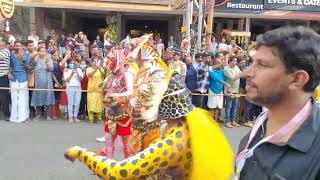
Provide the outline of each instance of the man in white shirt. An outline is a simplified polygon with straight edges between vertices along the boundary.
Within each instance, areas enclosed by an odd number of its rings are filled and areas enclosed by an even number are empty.
[[[36,31],[34,30],[30,33],[32,34],[28,36],[28,40],[32,40],[36,48],[38,48],[39,36],[36,35]]]

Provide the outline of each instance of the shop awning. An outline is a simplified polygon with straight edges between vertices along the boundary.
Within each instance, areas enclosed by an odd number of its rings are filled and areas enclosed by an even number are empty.
[[[222,33],[227,34],[231,36],[235,36],[250,37],[251,36],[251,32],[241,31],[236,31],[225,29],[222,31]]]
[[[84,0],[22,0],[18,0],[16,3],[17,6],[39,7],[48,8],[61,8],[74,9],[93,10],[106,11],[129,12],[145,13],[160,14],[183,14],[183,10],[175,9],[174,4],[163,5],[159,4],[151,4],[141,3],[139,4],[135,3],[123,2],[115,1],[117,2],[106,1]]]

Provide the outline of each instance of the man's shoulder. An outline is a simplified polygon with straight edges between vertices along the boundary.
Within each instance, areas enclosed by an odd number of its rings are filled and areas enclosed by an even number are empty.
[[[234,66],[236,67],[236,71],[239,72],[241,72],[241,70],[238,66]]]
[[[10,50],[7,48],[2,48],[4,49],[0,49],[0,53],[7,55],[10,55]]]
[[[226,71],[230,71],[230,67],[229,66],[225,66],[223,70]]]
[[[251,131],[249,131],[241,140],[238,147],[238,153],[244,150],[248,142],[250,134]]]
[[[184,62],[180,60],[179,62],[182,66],[186,66],[186,62],[185,64]]]

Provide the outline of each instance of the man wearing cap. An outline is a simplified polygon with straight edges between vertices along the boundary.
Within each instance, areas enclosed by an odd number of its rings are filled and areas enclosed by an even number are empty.
[[[4,38],[2,37],[0,37],[0,87],[9,87],[9,84],[8,75],[10,71],[10,52],[8,48],[6,48],[6,43]],[[10,115],[9,108],[10,99],[9,94],[9,90],[0,90],[0,112],[1,110],[4,116],[4,120],[9,120]]]

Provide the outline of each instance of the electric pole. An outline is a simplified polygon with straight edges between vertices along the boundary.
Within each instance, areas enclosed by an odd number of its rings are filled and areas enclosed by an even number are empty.
[[[210,52],[211,46],[211,36],[213,28],[213,20],[214,8],[215,0],[211,0],[207,5],[209,6],[208,9],[207,27],[206,30],[206,52]]]
[[[203,21],[203,12],[204,0],[199,0],[199,7],[198,22],[198,27],[197,42],[197,51],[200,52],[201,50],[202,33]]]
[[[186,14],[186,35],[187,39],[190,39],[190,32],[191,16],[192,12],[191,11],[191,4],[190,0],[185,0],[187,1]]]

